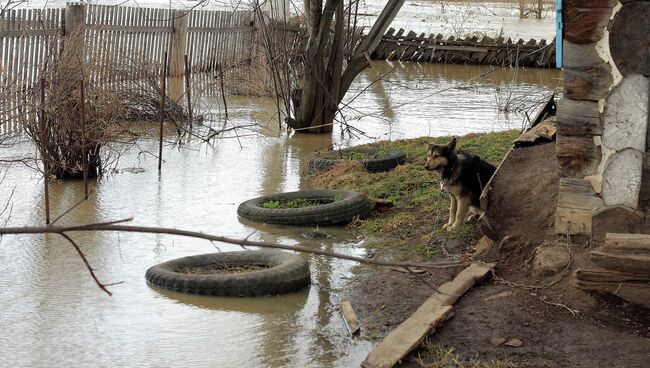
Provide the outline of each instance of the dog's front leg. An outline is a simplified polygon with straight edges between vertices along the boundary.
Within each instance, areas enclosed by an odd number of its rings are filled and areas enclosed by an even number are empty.
[[[450,209],[448,222],[444,225],[443,224],[443,229],[446,229],[452,226],[453,226],[454,223],[456,219],[457,205],[457,201],[454,195],[450,194],[450,198],[451,200],[450,205]]]
[[[457,229],[461,225],[462,225],[467,215],[468,208],[470,207],[471,201],[470,197],[460,196],[457,200],[455,219],[454,224],[446,228],[449,231],[453,231]]]

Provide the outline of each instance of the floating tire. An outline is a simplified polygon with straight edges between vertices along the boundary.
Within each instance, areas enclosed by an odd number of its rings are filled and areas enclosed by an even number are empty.
[[[263,251],[245,251],[203,254],[176,259],[153,266],[146,271],[145,277],[149,285],[179,292],[195,294],[219,296],[252,296],[273,295],[294,292],[307,287],[310,283],[310,274],[308,262],[302,256],[279,251],[261,250]],[[177,270],[187,267],[197,268],[210,266],[215,264],[229,266],[243,266],[252,265],[269,267],[255,271],[239,273],[209,274],[194,274],[182,273]]]
[[[300,191],[283,193],[255,198],[244,202],[239,205],[237,212],[239,216],[251,220],[265,223],[291,225],[332,225],[351,222],[358,217],[366,217],[372,206],[364,195],[352,192],[339,190],[306,190]],[[302,199],[325,203],[308,207],[276,209],[264,208],[263,204],[269,201],[284,201]]]
[[[322,157],[315,157],[309,160],[307,168],[311,171],[323,171],[328,170],[335,165],[342,162],[357,161],[363,165],[368,172],[382,172],[391,170],[406,161],[406,156],[403,151],[396,149],[387,149],[382,157],[376,158],[357,160],[349,160],[336,158],[340,155],[338,151],[330,151],[322,154]],[[359,153],[365,155],[373,155],[378,153],[381,149],[374,147],[365,148],[362,147],[358,148],[352,148],[339,151],[343,154],[350,153]]]

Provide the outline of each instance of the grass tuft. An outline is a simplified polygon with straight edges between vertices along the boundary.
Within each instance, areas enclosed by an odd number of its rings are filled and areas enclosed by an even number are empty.
[[[478,240],[479,231],[476,224],[468,224],[451,233],[441,228],[448,220],[449,196],[441,191],[438,174],[424,170],[427,146],[426,142],[440,144],[447,143],[452,137],[422,138],[379,143],[370,145],[384,150],[396,148],[404,151],[407,157],[406,162],[391,171],[382,173],[369,173],[357,162],[346,162],[336,165],[328,171],[316,173],[312,180],[315,187],[351,190],[365,194],[370,198],[387,199],[393,202],[394,207],[387,212],[375,215],[357,225],[369,240],[365,244],[366,248],[373,251],[381,251],[389,248],[397,259],[426,260],[442,255],[459,254],[465,251]],[[520,133],[516,131],[506,131],[483,134],[472,134],[458,138],[458,149],[478,156],[497,166]]]

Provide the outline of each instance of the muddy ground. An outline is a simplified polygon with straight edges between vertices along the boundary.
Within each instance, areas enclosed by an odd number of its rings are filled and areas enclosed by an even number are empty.
[[[485,281],[462,297],[454,308],[454,317],[443,325],[417,350],[405,358],[403,366],[448,367],[466,366],[507,367],[647,367],[650,356],[650,311],[628,304],[617,298],[592,294],[575,288],[571,285],[572,271],[589,263],[588,256],[591,246],[588,241],[554,235],[553,226],[558,184],[554,143],[546,143],[515,150],[501,167],[495,179],[489,215],[500,220],[493,233],[494,242],[483,238],[473,259],[496,261],[495,277]],[[455,270],[413,275],[390,270],[363,267],[351,284],[347,294],[362,324],[364,337],[378,340],[412,314],[433,291],[434,287],[454,277]],[[541,276],[533,270],[532,261],[536,248],[560,245],[572,253],[568,266],[553,274]],[[517,348],[499,344],[502,340],[519,339],[523,344]]]

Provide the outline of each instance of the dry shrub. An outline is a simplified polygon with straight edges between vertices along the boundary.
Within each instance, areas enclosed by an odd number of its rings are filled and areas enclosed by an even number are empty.
[[[62,53],[57,42],[47,46],[47,50],[53,57],[40,71],[41,81],[32,87],[0,94],[10,96],[20,95],[25,105],[18,118],[26,133],[37,146],[41,148],[41,107],[45,117],[45,152],[49,165],[48,175],[58,179],[82,177],[84,148],[88,167],[88,177],[99,177],[117,163],[117,159],[134,141],[132,137],[140,135],[131,131],[128,123],[134,121],[158,121],[160,117],[162,89],[161,84],[161,65],[137,54],[121,55],[111,55],[105,51],[97,53],[84,52],[84,39],[78,35],[72,35],[66,38]],[[173,122],[180,137],[188,121],[188,113],[182,101],[174,101],[167,97],[165,104],[165,123]],[[81,84],[83,79],[85,88],[85,136],[82,135],[81,112]],[[45,102],[41,104],[41,90],[43,84],[45,91]]]
[[[27,134],[38,147],[42,147],[41,134],[41,108],[45,117],[45,152],[49,165],[48,175],[57,178],[77,178],[83,176],[83,160],[84,140],[88,167],[88,177],[96,177],[102,174],[103,163],[110,158],[102,155],[103,151],[108,153],[113,151],[102,149],[108,144],[115,141],[119,130],[118,122],[124,114],[124,108],[118,95],[110,92],[89,76],[97,75],[102,63],[90,58],[83,61],[83,53],[78,52],[82,48],[82,38],[73,35],[66,42],[66,46],[61,54],[52,58],[52,60],[41,73],[41,81],[24,94],[27,110],[20,118]],[[82,75],[85,82],[85,137],[82,136],[81,113],[81,87]],[[45,90],[45,104],[41,105],[41,88]]]

